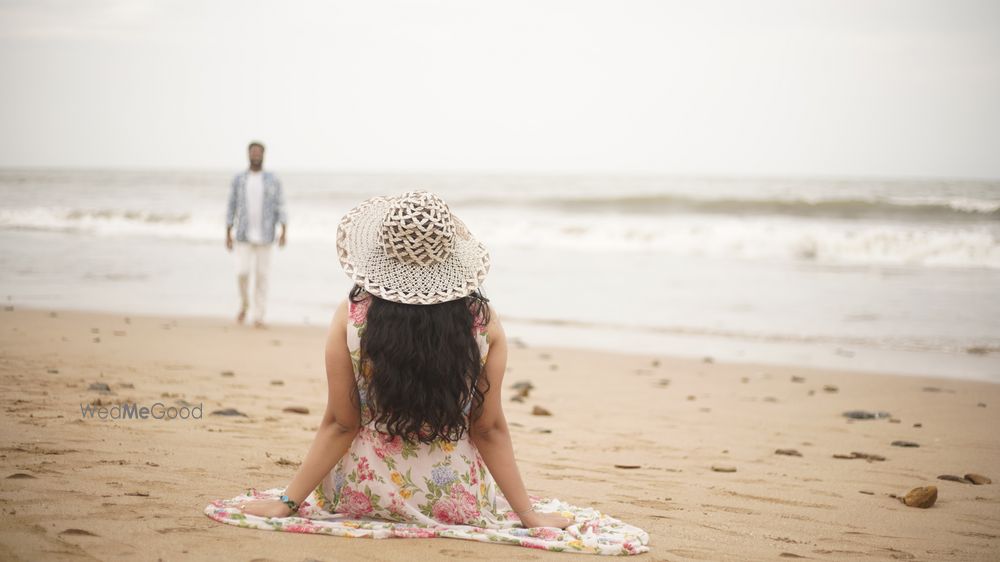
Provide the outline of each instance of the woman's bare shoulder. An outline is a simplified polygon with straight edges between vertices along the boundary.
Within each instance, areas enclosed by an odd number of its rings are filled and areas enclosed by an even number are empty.
[[[486,331],[488,339],[492,344],[504,338],[505,336],[499,313],[492,303],[487,302],[483,305],[488,314],[488,321],[486,325]]]
[[[346,325],[349,314],[349,299],[344,298],[338,305],[332,316],[330,323],[329,330],[330,335],[337,334],[342,332],[346,333]]]

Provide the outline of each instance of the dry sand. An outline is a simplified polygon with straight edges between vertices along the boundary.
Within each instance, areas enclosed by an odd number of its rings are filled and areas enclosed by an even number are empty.
[[[998,560],[1000,549],[1000,484],[976,485],[938,480],[940,473],[1000,476],[1000,385],[953,380],[826,371],[511,345],[507,385],[529,379],[536,387],[525,403],[505,402],[521,469],[531,492],[598,508],[647,530],[652,535],[646,560],[773,560],[779,558],[894,560]],[[571,559],[574,555],[449,539],[350,539],[241,529],[216,523],[201,513],[213,498],[234,496],[249,487],[283,487],[295,470],[281,459],[297,461],[305,454],[324,406],[323,327],[280,326],[260,331],[219,320],[9,309],[1,312],[2,438],[0,445],[0,559],[258,560]],[[98,400],[172,404],[179,400],[205,404],[201,421],[82,420],[79,404]],[[937,485],[940,497],[930,509],[909,508],[891,497],[922,485]],[[840,414],[849,409],[887,410],[898,420],[849,421]],[[832,458],[854,451],[884,455],[883,463]],[[249,418],[207,415],[220,408],[237,408]],[[114,394],[103,395],[88,387],[105,382]],[[774,454],[778,448],[797,448],[801,457]],[[898,439],[918,442],[916,449],[889,445]],[[288,406],[306,406],[309,415],[282,412]],[[551,417],[530,414],[536,404],[553,412]],[[712,465],[731,465],[736,472],[713,472]]]

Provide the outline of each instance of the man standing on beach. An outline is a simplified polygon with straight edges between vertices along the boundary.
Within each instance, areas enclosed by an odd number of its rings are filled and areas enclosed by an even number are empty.
[[[266,308],[269,266],[276,225],[281,223],[281,231],[278,241],[279,248],[286,244],[287,220],[281,183],[274,174],[262,170],[264,145],[256,140],[248,145],[249,169],[234,176],[231,183],[227,207],[226,230],[226,248],[231,251],[234,246],[232,230],[236,224],[236,247],[238,267],[238,282],[241,304],[236,321],[241,324],[245,321],[249,303],[248,293],[252,261],[254,274],[254,327],[264,327],[263,319]]]

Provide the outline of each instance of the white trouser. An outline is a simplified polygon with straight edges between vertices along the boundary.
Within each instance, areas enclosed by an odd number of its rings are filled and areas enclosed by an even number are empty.
[[[241,311],[246,311],[249,307],[249,279],[251,271],[251,261],[253,262],[254,278],[254,321],[262,321],[266,310],[266,300],[268,285],[269,268],[272,249],[272,244],[257,244],[246,242],[236,242],[235,247],[237,258],[238,280],[241,302]]]

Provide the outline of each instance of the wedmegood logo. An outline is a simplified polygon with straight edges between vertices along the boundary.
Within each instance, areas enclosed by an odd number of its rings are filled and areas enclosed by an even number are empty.
[[[189,406],[168,406],[158,401],[150,406],[142,406],[132,403],[108,406],[96,406],[89,404],[80,404],[81,415],[83,419],[98,419],[103,421],[114,420],[145,420],[150,419],[168,421],[176,420],[201,419],[203,414],[203,407],[201,403]]]

